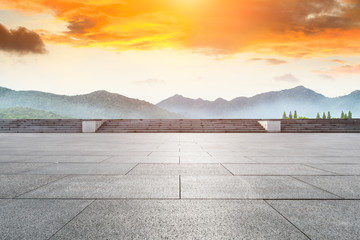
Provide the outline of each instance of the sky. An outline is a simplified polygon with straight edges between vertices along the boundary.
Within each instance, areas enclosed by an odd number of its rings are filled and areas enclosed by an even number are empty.
[[[302,85],[329,97],[341,96],[360,89],[360,0],[209,0],[4,0],[0,0],[0,86],[18,90],[36,90],[69,95],[83,94],[98,90],[104,90],[156,103],[177,93],[187,97],[214,100],[220,97],[229,100],[241,96],[252,96],[259,93],[290,88]]]

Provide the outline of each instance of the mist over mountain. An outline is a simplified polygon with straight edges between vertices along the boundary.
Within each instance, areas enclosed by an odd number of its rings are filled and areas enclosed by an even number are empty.
[[[102,118],[106,119],[157,118],[245,118],[281,118],[284,111],[287,112],[297,110],[298,115],[313,118],[315,117],[317,112],[321,113],[331,111],[333,117],[339,117],[341,112],[351,110],[355,118],[360,116],[360,91],[354,91],[348,95],[334,98],[329,98],[322,95],[302,86],[285,90],[268,92],[256,95],[252,97],[239,97],[229,101],[219,98],[214,101],[187,98],[180,95],[176,95],[160,102],[156,105],[143,101],[126,97],[119,94],[112,93],[105,91],[96,91],[88,94],[72,96],[60,95],[37,91],[16,91],[6,88],[0,87],[0,108],[28,108],[52,113],[56,115],[74,118]],[[29,109],[25,111],[29,113]]]
[[[18,107],[12,107],[14,108],[9,108],[1,109],[0,107],[0,119],[64,119],[69,118],[65,116],[61,116],[53,113],[40,110],[35,110],[37,109]]]
[[[115,118],[121,119],[138,118],[184,118],[181,115],[169,112],[148,102],[130,98],[117,94],[104,91],[98,91],[87,94],[72,96],[60,95],[37,91],[16,91],[6,88],[0,87],[0,108],[11,108],[15,107],[30,108],[54,113],[63,116],[74,118],[100,118],[110,119]]]
[[[328,98],[312,90],[301,86],[285,90],[268,92],[256,95],[252,97],[239,97],[229,101],[220,98],[214,101],[209,101],[201,99],[193,99],[184,97],[180,95],[176,95],[160,102],[156,105],[169,111],[178,113],[190,118],[281,118],[284,111],[287,112],[297,110],[298,115],[311,118],[315,118],[317,111],[321,113],[331,111],[333,117],[340,117],[341,111],[352,111],[354,117],[360,117],[360,91],[355,91],[345,96],[334,98]]]

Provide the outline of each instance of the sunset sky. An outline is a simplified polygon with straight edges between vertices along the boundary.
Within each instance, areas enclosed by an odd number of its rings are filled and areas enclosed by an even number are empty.
[[[20,90],[37,90],[63,94],[81,94],[102,89],[155,103],[177,93],[188,97],[214,100],[219,97],[229,100],[239,96],[250,96],[267,91],[284,89],[302,85],[330,97],[344,95],[360,88],[360,0],[161,0],[0,0],[0,86]]]

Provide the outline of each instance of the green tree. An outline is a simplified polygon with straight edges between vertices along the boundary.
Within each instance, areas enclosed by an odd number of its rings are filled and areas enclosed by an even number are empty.
[[[350,110],[348,113],[348,118],[351,119],[352,119],[352,112]]]
[[[320,116],[319,111],[316,116],[316,119],[320,119]]]
[[[331,115],[330,111],[328,111],[327,118],[327,119],[331,119]]]
[[[345,115],[343,111],[342,111],[341,115],[341,119],[345,119]]]
[[[287,119],[287,117],[286,112],[284,112],[282,117],[283,119]]]
[[[293,116],[291,110],[289,114],[289,119],[293,119]]]
[[[346,113],[344,116],[344,119],[348,119],[348,115]]]
[[[297,119],[298,118],[296,109],[294,112],[294,119]]]
[[[322,118],[322,119],[326,119],[326,115],[324,111]]]

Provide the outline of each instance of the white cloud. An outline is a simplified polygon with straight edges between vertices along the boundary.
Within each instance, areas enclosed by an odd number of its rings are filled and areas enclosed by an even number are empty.
[[[275,80],[278,81],[290,82],[293,83],[300,82],[300,80],[296,78],[296,77],[289,73],[290,74],[286,74],[281,76],[274,77]]]

